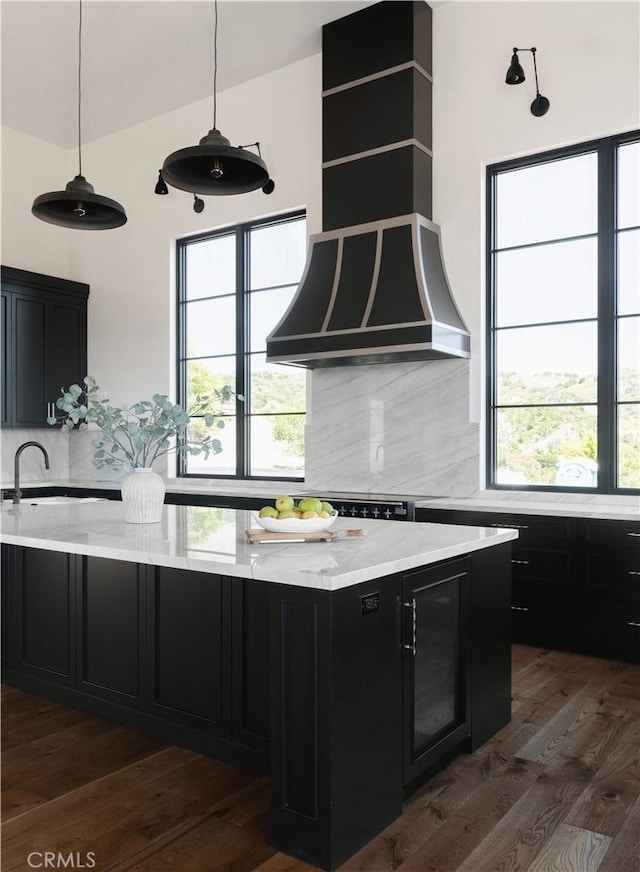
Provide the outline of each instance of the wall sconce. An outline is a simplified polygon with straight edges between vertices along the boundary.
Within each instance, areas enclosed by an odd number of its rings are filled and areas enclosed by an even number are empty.
[[[510,65],[506,75],[505,82],[509,85],[518,85],[525,81],[525,75],[517,54],[518,52],[527,51],[532,52],[536,87],[536,97],[531,104],[530,109],[531,113],[536,117],[540,117],[546,114],[550,106],[550,101],[539,93],[536,59],[536,47],[528,48],[518,48],[514,47]]]

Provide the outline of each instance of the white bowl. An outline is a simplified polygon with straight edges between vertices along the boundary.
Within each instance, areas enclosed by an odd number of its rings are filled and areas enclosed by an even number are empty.
[[[293,518],[280,519],[268,517],[261,518],[256,513],[255,518],[257,525],[270,532],[305,533],[323,531],[331,527],[338,515],[338,511],[334,511],[333,515],[328,518],[322,518],[318,517],[309,519]]]

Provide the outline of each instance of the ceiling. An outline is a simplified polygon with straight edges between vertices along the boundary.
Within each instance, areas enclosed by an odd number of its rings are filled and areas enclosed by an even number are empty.
[[[90,141],[212,95],[213,85],[213,2],[197,0],[85,0],[83,7],[82,46],[82,142]],[[0,3],[2,67],[2,123],[62,147],[71,149],[77,145],[78,49],[78,3],[71,0],[35,2],[28,0],[4,0]],[[321,51],[321,26],[370,4],[372,0],[221,0],[218,5],[218,92]]]

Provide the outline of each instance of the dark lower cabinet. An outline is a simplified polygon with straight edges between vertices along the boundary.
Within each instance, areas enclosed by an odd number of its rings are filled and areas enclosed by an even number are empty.
[[[3,662],[10,662],[13,654],[13,630],[11,618],[12,611],[11,604],[12,598],[11,581],[13,572],[11,564],[15,553],[15,547],[1,542],[0,547],[0,590],[1,594],[0,609],[0,638],[1,654]]]
[[[167,568],[155,567],[149,574],[149,643],[150,711],[161,717],[201,729],[227,738],[231,733],[230,682],[230,599],[229,580],[218,575]]]
[[[455,510],[417,509],[417,521],[517,528],[520,536],[512,545],[512,641],[563,649],[640,662],[640,526],[639,522]]]
[[[404,783],[408,784],[435,763],[442,755],[468,737],[470,732],[468,665],[469,661],[468,632],[469,560],[461,560],[403,575],[403,649],[404,653],[403,682],[404,715],[403,760]]]
[[[17,660],[20,668],[27,673],[58,684],[72,685],[74,681],[72,652],[75,639],[74,616],[75,612],[73,592],[75,558],[64,553],[25,548],[16,552],[16,610],[21,619],[17,621]]]
[[[245,579],[233,579],[232,584],[233,610],[232,661],[233,665],[232,682],[234,720],[233,740],[265,750],[269,750],[270,720],[270,667],[269,663],[271,634],[270,627],[270,587],[262,582]]]
[[[134,563],[90,557],[77,558],[83,568],[77,583],[78,642],[79,687],[89,693],[129,705],[142,706],[144,683],[141,652],[146,626],[144,618],[144,568]]]

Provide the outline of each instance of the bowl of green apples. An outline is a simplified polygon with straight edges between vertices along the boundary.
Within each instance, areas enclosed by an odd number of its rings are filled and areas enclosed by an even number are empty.
[[[273,505],[264,505],[256,515],[256,521],[259,526],[270,532],[320,532],[330,528],[339,514],[331,504],[316,497],[305,497],[296,502],[290,495],[281,495],[276,498]]]

